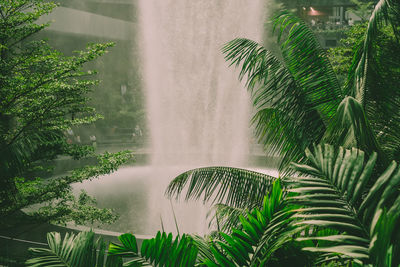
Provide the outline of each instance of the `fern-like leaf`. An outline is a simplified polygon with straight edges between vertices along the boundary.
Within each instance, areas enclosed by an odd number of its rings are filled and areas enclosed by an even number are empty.
[[[254,205],[261,206],[264,196],[269,192],[272,187],[272,183],[276,178],[265,174],[249,170],[230,167],[207,167],[190,170],[181,174],[172,180],[166,191],[166,195],[170,197],[176,196],[177,198],[186,188],[185,200],[202,198],[204,202],[210,201],[213,203],[220,203],[239,208],[250,208]]]
[[[395,234],[400,222],[399,218],[400,198],[398,188],[400,184],[400,169],[394,160],[379,177],[373,177],[374,169],[377,159],[377,153],[372,153],[367,162],[363,151],[356,149],[348,150],[341,147],[337,151],[331,145],[315,146],[314,152],[306,151],[309,165],[292,164],[294,168],[304,176],[292,178],[293,187],[289,190],[300,195],[289,198],[292,203],[305,206],[294,216],[301,220],[295,225],[336,229],[340,234],[305,238],[301,240],[323,240],[331,243],[323,246],[305,248],[310,251],[324,253],[327,260],[338,255],[343,258],[371,264],[377,262],[381,262],[380,255],[386,255],[386,250],[382,251],[379,242],[375,242],[376,236],[387,241],[386,247],[396,246]],[[390,220],[394,220],[394,224],[384,232],[382,227],[375,227],[375,222],[385,220],[380,210],[386,208],[392,211]],[[394,257],[398,257],[399,251],[394,251]],[[372,252],[379,250],[380,256]],[[379,264],[375,266],[387,266]]]
[[[329,121],[334,115],[339,104],[343,97],[339,84],[328,59],[325,53],[311,29],[300,19],[288,12],[282,12],[275,17],[275,31],[278,36],[283,59],[283,63],[270,52],[256,42],[246,39],[235,39],[226,44],[222,50],[227,61],[241,69],[239,79],[246,77],[248,88],[252,94],[253,105],[256,111],[252,121],[256,126],[256,133],[259,139],[265,146],[267,153],[274,154],[279,153],[282,159],[279,167],[281,171],[287,171],[287,167],[291,161],[299,162],[304,158],[304,150],[314,142],[321,140]]]
[[[173,239],[172,234],[169,234],[158,232],[155,238],[143,240],[139,253],[139,251],[135,236],[129,233],[119,236],[120,244],[110,243],[108,252],[111,257],[119,256],[124,258],[128,258],[130,260],[125,262],[123,266],[194,266],[197,260],[198,248],[195,246],[191,237],[184,234]]]
[[[230,235],[220,232],[221,240],[214,240],[211,249],[214,258],[207,257],[203,262],[208,266],[263,266],[271,259],[271,255],[288,242],[292,240],[292,236],[301,230],[300,226],[295,229],[290,227],[292,206],[287,206],[283,200],[284,192],[281,186],[280,180],[276,180],[270,193],[265,197],[262,209],[255,209],[244,216],[240,216],[241,229],[233,229]]]
[[[59,267],[63,266],[68,267],[85,267],[92,266],[103,267],[105,252],[102,240],[94,241],[94,232],[82,232],[76,235],[67,233],[62,240],[60,233],[54,232],[47,233],[47,239],[49,248],[31,248],[28,250],[32,253],[33,257],[26,262],[27,266],[36,267]],[[115,262],[113,263],[109,262],[108,267],[122,267],[122,263]]]

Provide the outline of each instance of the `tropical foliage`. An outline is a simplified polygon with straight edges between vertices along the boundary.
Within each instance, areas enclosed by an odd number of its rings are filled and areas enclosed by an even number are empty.
[[[222,48],[228,61],[241,68],[240,78],[246,77],[256,111],[254,118],[257,134],[269,152],[279,152],[282,157],[280,168],[283,177],[275,178],[261,173],[229,167],[213,167],[190,170],[176,177],[167,188],[167,196],[178,196],[186,191],[186,199],[200,199],[216,203],[217,219],[224,217],[222,231],[204,238],[196,236],[189,238],[190,242],[185,243],[187,236],[177,237],[174,242],[171,236],[159,233],[153,241],[143,243],[140,254],[134,237],[128,234],[120,238],[122,245],[110,244],[110,252],[133,257],[132,266],[147,264],[163,266],[178,266],[183,258],[190,258],[190,264],[203,266],[325,266],[400,266],[400,248],[397,241],[400,236],[400,168],[397,162],[400,145],[399,131],[400,107],[399,91],[391,87],[379,87],[386,83],[379,80],[389,73],[398,74],[397,65],[388,64],[379,55],[381,50],[373,44],[378,38],[382,25],[391,30],[392,42],[397,49],[400,45],[399,40],[400,3],[394,0],[381,0],[376,5],[360,44],[355,51],[346,82],[341,84],[326,54],[307,25],[291,13],[284,11],[275,18],[275,29],[282,54],[277,57],[256,42],[245,39],[235,39]],[[167,263],[161,248],[165,245],[175,260]],[[193,257],[175,257],[179,251],[188,251],[179,245],[185,244]]]
[[[282,266],[283,262],[289,266],[307,266],[325,264],[345,265],[398,266],[400,262],[400,250],[396,241],[399,237],[400,215],[400,168],[394,160],[380,176],[376,172],[377,152],[367,159],[363,151],[356,149],[349,150],[341,147],[337,150],[331,145],[313,147],[315,151],[305,150],[309,164],[291,164],[297,172],[295,177],[285,178],[287,192],[282,188],[280,179],[275,180],[260,209],[256,208],[239,218],[240,223],[228,233],[221,232],[207,241],[201,238],[183,235],[173,239],[172,235],[159,232],[155,238],[143,241],[139,250],[136,238],[131,234],[124,234],[119,237],[121,244],[110,243],[108,251],[107,266],[122,264],[122,258],[129,258],[123,266],[192,266],[196,264],[210,266]],[[27,262],[33,266],[58,266],[60,261],[88,262],[86,266],[104,266],[95,264],[98,254],[88,252],[100,246],[98,251],[103,252],[102,245],[94,242],[92,233],[81,233],[75,237],[67,234],[63,241],[58,234],[50,233],[48,237],[50,249],[31,249],[35,257]],[[83,259],[81,255],[93,255]]]
[[[25,262],[29,266],[74,266],[78,267],[97,266],[104,266],[105,245],[101,240],[95,241],[93,232],[82,232],[76,235],[67,233],[63,240],[59,233],[52,232],[47,234],[47,237],[49,248],[31,248],[30,251],[36,257]]]
[[[323,136],[329,133],[331,122],[336,115],[340,103],[351,96],[362,106],[369,122],[369,126],[376,139],[380,139],[380,145],[385,154],[396,155],[399,146],[396,121],[399,117],[399,106],[398,83],[385,84],[386,77],[398,75],[398,64],[394,63],[397,56],[394,49],[399,47],[398,35],[399,7],[397,1],[381,1],[377,4],[366,29],[360,37],[361,41],[357,42],[352,62],[349,66],[347,83],[341,87],[325,51],[321,47],[311,29],[297,17],[285,11],[276,16],[274,23],[274,30],[277,36],[281,54],[276,56],[257,43],[247,39],[236,39],[230,42],[223,48],[226,58],[232,65],[241,66],[240,78],[247,77],[247,85],[252,94],[253,103],[256,110],[253,120],[256,125],[257,134],[266,147],[268,153],[279,152],[283,158],[280,168],[283,172],[290,162],[304,158],[304,150],[312,144],[321,142]],[[364,149],[369,153],[374,150],[382,154],[375,144],[361,143],[353,138],[352,140],[335,141],[337,145],[354,146]],[[380,48],[382,34],[386,35],[393,49],[383,59],[382,53],[386,48]],[[359,120],[357,114],[349,114],[349,120]],[[360,141],[364,136],[358,136]]]
[[[194,266],[196,262],[198,250],[196,246],[195,246],[191,237],[184,234],[173,239],[172,234],[169,234],[158,232],[155,238],[143,240],[140,251],[139,251],[135,236],[131,234],[124,234],[118,237],[122,244],[120,245],[111,243],[108,250],[110,257],[120,256],[123,258],[130,258],[130,260],[125,262],[123,266]]]
[[[291,247],[293,254],[288,255],[279,250],[287,250],[288,246],[282,249],[286,244],[292,241],[292,237],[295,233],[299,233],[302,229],[301,227],[292,227],[291,221],[295,205],[287,205],[284,200],[285,193],[282,189],[280,181],[276,179],[270,193],[264,199],[262,209],[255,209],[243,216],[239,216],[240,224],[240,229],[233,228],[231,234],[220,232],[220,237],[212,241],[207,248],[213,254],[206,257],[201,262],[208,266],[292,266],[300,262],[307,263],[305,253],[301,253],[299,248]]]
[[[54,266],[95,267],[150,266],[194,266],[196,262],[198,250],[190,236],[183,235],[173,239],[172,234],[168,234],[159,232],[155,238],[143,240],[139,251],[137,242],[135,236],[131,234],[123,234],[118,237],[121,244],[110,243],[107,253],[106,246],[100,237],[96,242],[94,232],[82,232],[75,235],[67,233],[63,240],[59,233],[52,232],[47,235],[49,248],[31,248],[30,252],[34,256],[25,263],[29,266]],[[122,261],[128,257],[129,261]]]
[[[240,214],[242,215],[246,214],[248,210],[257,207],[261,209],[264,197],[272,189],[272,183],[275,178],[264,174],[248,170],[236,168],[218,167],[210,167],[208,168],[200,168],[188,171],[180,175],[173,180],[168,187],[166,192],[167,196],[171,197],[180,195],[184,189],[187,189],[185,200],[196,199],[202,198],[203,202],[207,202],[216,203],[217,218],[220,230],[228,230],[239,222],[238,218]]]
[[[376,5],[366,29],[353,55],[345,83],[340,83],[325,51],[321,47],[311,29],[296,16],[286,11],[279,13],[274,20],[274,29],[282,55],[275,55],[256,42],[246,39],[236,39],[226,44],[223,49],[227,60],[241,69],[240,79],[246,78],[256,111],[253,118],[256,128],[256,133],[268,153],[279,153],[282,159],[279,169],[286,176],[297,170],[316,177],[284,179],[289,190],[299,195],[289,197],[288,202],[302,206],[294,216],[298,226],[310,226],[311,235],[298,240],[315,242],[307,245],[309,251],[318,252],[321,263],[326,260],[330,264],[372,264],[378,266],[398,266],[396,258],[399,251],[392,239],[397,233],[394,227],[399,221],[397,209],[398,186],[392,187],[390,183],[397,184],[396,160],[400,144],[399,140],[400,97],[397,82],[386,81],[383,77],[399,75],[398,64],[392,64],[381,57],[383,50],[377,45],[382,37],[381,28],[397,50],[400,46],[398,39],[400,15],[399,1],[382,0]],[[219,198],[217,207],[222,207],[230,226],[236,221],[232,217],[243,213],[247,203],[249,208],[260,206],[259,195],[245,195],[246,184],[259,183],[260,174],[243,177],[244,184],[242,189],[239,172],[235,168],[220,167],[226,171],[215,176],[215,166],[187,172],[172,181],[166,193],[179,195],[184,185],[189,184],[186,199],[203,197],[212,200],[210,193],[218,189],[220,185],[230,192],[223,193],[230,198]],[[314,155],[307,149],[315,144],[334,144],[324,149],[317,145]],[[226,177],[239,176],[234,186],[228,188]],[[384,205],[371,200],[376,197],[388,198]],[[296,162],[303,167],[290,168],[290,162]],[[338,180],[331,181],[333,169]],[[364,155],[371,160],[364,163]],[[376,240],[385,240],[386,246]]]
[[[343,261],[350,260],[365,264],[371,264],[375,266],[398,266],[400,262],[400,251],[397,240],[400,221],[400,196],[399,192],[400,178],[400,169],[395,161],[392,161],[385,171],[379,175],[374,172],[377,159],[377,153],[373,153],[367,160],[364,152],[354,148],[350,150],[341,147],[336,151],[333,146],[328,145],[315,147],[313,153],[306,149],[306,153],[309,164],[293,164],[294,169],[298,171],[300,176],[292,178],[288,181],[290,185],[289,191],[299,194],[288,198],[289,203],[301,206],[293,217],[300,219],[294,224],[304,226],[310,226],[320,229],[333,229],[337,231],[335,234],[302,238],[300,240],[319,240],[328,241],[325,245],[313,246],[304,249],[320,253],[321,261],[330,261],[335,259]]]
[[[305,23],[295,16],[286,11],[276,17],[275,28],[282,53],[283,62],[262,46],[253,41],[246,39],[236,39],[228,43],[223,49],[227,59],[237,66],[242,65],[240,78],[247,76],[247,85],[252,95],[253,102],[256,112],[253,118],[256,128],[256,133],[261,141],[268,148],[267,153],[274,153],[279,152],[282,158],[280,169],[284,170],[290,162],[301,160],[304,156],[304,150],[311,144],[321,139],[325,132],[328,123],[332,118],[342,98],[341,90],[335,75],[324,51],[311,30]],[[296,38],[299,34],[303,38]]]
[[[376,152],[365,163],[364,152],[356,149],[348,150],[341,148],[336,152],[333,146],[316,146],[314,153],[306,152],[310,165],[293,164],[300,176],[289,178],[284,182],[291,185],[288,191],[292,193],[287,199],[278,179],[274,182],[270,195],[265,198],[261,210],[255,209],[244,216],[240,216],[240,227],[228,234],[220,232],[219,237],[207,243],[184,235],[173,240],[172,234],[158,233],[155,238],[143,241],[140,252],[135,237],[131,234],[125,234],[118,237],[122,244],[110,244],[108,262],[123,262],[115,256],[131,258],[124,266],[140,266],[144,265],[163,266],[192,266],[196,263],[212,266],[271,266],[281,266],[282,262],[295,266],[308,266],[313,259],[310,255],[300,253],[300,249],[319,253],[316,261],[320,263],[328,261],[339,265],[353,262],[361,264],[373,264],[373,266],[396,266],[400,263],[399,250],[397,242],[400,219],[400,196],[398,189],[400,182],[400,169],[395,161],[376,179],[373,174],[377,158]],[[93,236],[89,233],[82,233],[75,237],[67,235],[62,242],[59,234],[50,233],[48,237],[50,249],[31,249],[36,258],[27,262],[33,266],[61,266],[53,264],[70,259],[79,262],[85,260],[85,266],[103,266],[95,264],[96,254],[87,253],[94,249]],[[330,229],[336,231],[327,231],[323,234],[315,229]],[[306,234],[309,228],[316,234]],[[80,260],[81,255],[93,255]],[[298,245],[292,242],[297,237]],[[293,254],[287,255],[288,250]]]

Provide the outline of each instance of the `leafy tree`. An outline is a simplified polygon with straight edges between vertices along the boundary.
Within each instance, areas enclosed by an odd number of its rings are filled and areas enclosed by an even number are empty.
[[[371,12],[372,8],[373,10],[374,1],[358,0],[350,0],[352,3],[356,5],[356,7],[354,8],[349,8],[349,11],[351,11],[358,16],[364,21],[367,21]]]
[[[45,41],[36,39],[34,35],[44,29],[49,24],[37,24],[39,17],[50,12],[56,5],[52,2],[37,0],[18,0],[14,1],[0,0],[0,153],[0,212],[1,216],[13,214],[22,208],[39,203],[48,203],[39,212],[40,218],[48,220],[75,219],[82,222],[85,216],[90,220],[112,220],[111,210],[90,209],[94,200],[83,194],[77,200],[72,193],[70,184],[99,176],[113,171],[131,157],[128,152],[123,152],[98,156],[98,164],[73,171],[70,175],[59,178],[44,180],[39,178],[44,172],[48,171],[52,161],[60,155],[66,155],[78,159],[95,156],[93,148],[66,143],[65,131],[74,126],[90,123],[102,118],[88,104],[88,94],[98,82],[91,77],[95,72],[82,70],[83,64],[94,60],[105,53],[112,43],[89,45],[85,51],[79,51],[73,56],[67,57],[49,46]]]
[[[368,23],[364,22],[365,23],[360,23],[348,28],[344,33],[345,37],[340,40],[338,46],[334,48],[329,48],[328,53],[329,59],[335,72],[338,76],[340,81],[343,85],[346,80],[352,61],[353,56],[358,48],[361,44],[364,38],[365,33]],[[381,49],[385,49],[382,46]]]

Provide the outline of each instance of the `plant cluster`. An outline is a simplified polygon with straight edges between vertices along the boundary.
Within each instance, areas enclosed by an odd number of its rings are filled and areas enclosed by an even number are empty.
[[[51,179],[43,179],[52,169],[53,160],[60,156],[67,156],[78,160],[96,156],[92,147],[69,144],[66,137],[66,131],[74,126],[91,123],[102,117],[88,104],[88,93],[99,82],[92,77],[95,71],[83,71],[83,65],[105,54],[112,43],[89,45],[85,51],[77,51],[74,56],[66,56],[49,46],[46,41],[38,39],[36,34],[46,28],[50,24],[37,22],[42,15],[47,14],[56,6],[53,2],[38,0],[0,0],[0,180],[0,217],[13,216],[21,209],[37,203],[43,206],[35,214],[40,220],[63,222],[73,220],[80,223],[88,221],[109,221],[116,218],[109,209],[98,209],[93,206],[94,200],[83,193],[77,199],[71,192],[71,184],[112,172],[131,157],[130,152],[122,152],[114,154],[107,153],[99,156],[96,165],[84,167],[62,177]]]

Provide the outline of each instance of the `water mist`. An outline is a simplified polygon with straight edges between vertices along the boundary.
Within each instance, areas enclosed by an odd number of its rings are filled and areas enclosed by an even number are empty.
[[[245,87],[238,80],[238,72],[225,61],[221,49],[226,42],[238,37],[243,37],[258,41],[262,41],[263,15],[263,0],[139,0],[138,9],[139,19],[138,24],[139,32],[136,36],[140,45],[139,54],[147,105],[148,125],[151,133],[150,162],[149,166],[138,166],[123,168],[108,177],[78,185],[76,189],[84,188],[97,199],[101,207],[114,207],[121,217],[116,223],[109,227],[102,227],[114,231],[153,235],[163,227],[166,232],[177,232],[175,225],[174,213],[181,233],[208,233],[206,217],[208,208],[199,202],[185,203],[181,201],[169,201],[164,195],[165,190],[172,179],[184,171],[197,167],[218,165],[246,167],[249,150],[249,100]]]
[[[149,196],[155,208],[161,199],[157,194],[162,194],[170,180],[177,174],[191,168],[214,165],[237,166],[246,166],[249,149],[249,98],[243,84],[238,81],[238,72],[225,61],[221,49],[226,42],[238,37],[243,37],[261,42],[263,25],[263,0],[246,1],[240,0],[204,0],[200,1],[176,0],[141,0],[139,4],[139,35],[142,57],[142,73],[144,77],[144,88],[147,98],[147,108],[151,138],[151,164],[156,178],[152,177],[153,192]],[[184,225],[190,225],[189,231],[205,231],[205,208],[198,204],[190,207],[175,204],[175,212]],[[161,215],[164,218],[168,217],[173,212],[169,209]]]
[[[238,0],[204,0],[200,1],[176,0],[144,0],[139,2],[139,13],[140,37],[145,90],[147,97],[147,106],[151,136],[152,165],[168,164],[179,165],[187,164],[192,165],[245,165],[249,147],[249,102],[246,90],[238,80],[238,73],[225,62],[221,49],[226,42],[238,37],[243,37],[258,41],[262,40],[263,10],[263,1],[257,0],[248,1]]]

